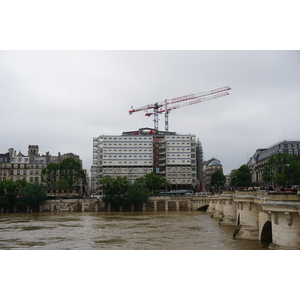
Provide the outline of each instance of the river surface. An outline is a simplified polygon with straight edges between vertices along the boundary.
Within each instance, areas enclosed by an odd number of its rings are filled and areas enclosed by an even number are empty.
[[[258,241],[236,240],[232,238],[235,226],[218,226],[218,220],[212,218],[204,212],[198,211],[165,211],[163,212],[73,212],[7,213],[0,213],[0,249],[54,250],[183,250],[262,250],[267,248],[261,246]]]

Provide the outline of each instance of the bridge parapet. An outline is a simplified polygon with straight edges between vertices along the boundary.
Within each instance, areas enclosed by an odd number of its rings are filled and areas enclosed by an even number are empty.
[[[271,192],[271,191],[266,194],[266,199],[267,197],[268,201],[272,201],[277,202],[277,201],[282,202],[287,202],[300,203],[300,194],[294,193],[283,193]]]

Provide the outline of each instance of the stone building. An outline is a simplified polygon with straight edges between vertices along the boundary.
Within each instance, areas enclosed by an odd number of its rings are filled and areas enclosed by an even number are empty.
[[[247,164],[250,169],[252,178],[252,183],[257,186],[263,185],[262,175],[264,168],[268,163],[269,158],[279,153],[292,154],[296,155],[300,155],[300,140],[285,140],[277,143],[267,148],[257,149],[253,156],[249,160]]]
[[[10,162],[10,156],[8,151],[7,153],[1,154],[0,155],[0,181],[4,181],[9,178],[9,171],[11,167]]]
[[[0,181],[4,181],[11,178],[14,182],[18,180],[24,179],[30,183],[41,183],[41,173],[42,169],[47,167],[50,162],[55,163],[60,163],[64,158],[71,157],[79,161],[82,166],[82,162],[79,157],[79,156],[72,153],[69,153],[61,155],[59,152],[57,156],[51,156],[47,151],[45,155],[39,153],[39,145],[28,145],[28,154],[26,155],[19,151],[18,154],[14,148],[10,148],[8,153],[0,154]],[[87,186],[83,186],[81,185],[79,189],[81,193],[87,194]],[[56,192],[48,190],[48,195],[56,194]],[[59,190],[62,195],[66,194],[66,190]],[[78,191],[73,191],[73,194],[76,193],[78,194]]]
[[[215,158],[211,158],[210,160],[204,162],[203,165],[205,166],[203,166],[205,177],[205,184],[206,190],[209,190],[211,187],[211,177],[213,172],[217,170],[221,170],[223,173],[223,168],[221,163],[220,160],[219,160]]]
[[[102,188],[100,184],[101,178],[107,175],[114,177],[119,176],[126,176],[132,182],[136,179],[154,171],[158,175],[167,179],[172,185],[171,189],[199,189],[202,169],[202,147],[200,142],[196,140],[196,136],[192,134],[178,134],[174,132],[160,131],[150,128],[142,128],[137,131],[123,132],[122,135],[101,135],[93,139],[93,165],[91,168],[91,184],[92,194],[102,194]]]

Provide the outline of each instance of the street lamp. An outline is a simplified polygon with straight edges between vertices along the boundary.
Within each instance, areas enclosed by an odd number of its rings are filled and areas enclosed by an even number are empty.
[[[289,168],[290,164],[288,163],[286,164],[287,168],[287,187],[290,188],[289,179]]]
[[[236,187],[236,176],[233,176],[234,182],[234,191]]]

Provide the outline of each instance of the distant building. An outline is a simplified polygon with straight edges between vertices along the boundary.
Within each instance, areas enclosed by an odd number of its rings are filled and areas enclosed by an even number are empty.
[[[215,158],[211,158],[210,160],[203,162],[204,166],[205,182],[206,190],[209,190],[211,187],[211,179],[212,173],[216,171],[217,170],[221,170],[223,173],[223,168],[221,163],[220,160],[219,160]]]
[[[71,157],[79,161],[82,166],[82,162],[79,157],[79,156],[72,153],[62,154],[58,153],[58,156],[51,156],[48,151],[45,155],[40,155],[39,150],[39,146],[35,145],[28,145],[28,154],[26,155],[21,153],[20,150],[18,154],[14,148],[10,148],[8,153],[0,154],[0,181],[4,181],[11,178],[14,182],[18,180],[23,179],[30,183],[41,183],[41,173],[42,169],[47,167],[50,162],[55,163],[60,163],[64,158]],[[83,192],[86,193],[87,191],[87,186],[80,186],[77,190],[73,192],[78,194]],[[48,194],[53,194],[55,191],[48,191]],[[63,194],[67,191],[59,191]]]
[[[8,151],[7,153],[1,154],[0,155],[0,181],[4,181],[9,178],[9,171],[11,167],[10,162],[10,156]]]
[[[91,168],[91,193],[102,195],[102,189],[100,182],[101,178],[108,175],[112,177],[125,176],[132,182],[137,178],[142,177],[149,173],[154,172],[158,175],[167,179],[172,184],[171,189],[199,189],[203,177],[202,170],[202,147],[200,142],[196,140],[196,136],[192,134],[178,134],[174,132],[159,131],[151,128],[142,128],[137,131],[124,132],[120,135],[113,135],[105,134],[93,138],[93,165]]]
[[[252,182],[257,186],[263,185],[262,175],[264,167],[268,164],[268,161],[270,157],[280,153],[300,155],[300,140],[285,140],[277,143],[267,148],[260,149],[256,150],[254,154],[249,160],[247,164],[250,169],[252,178]]]

